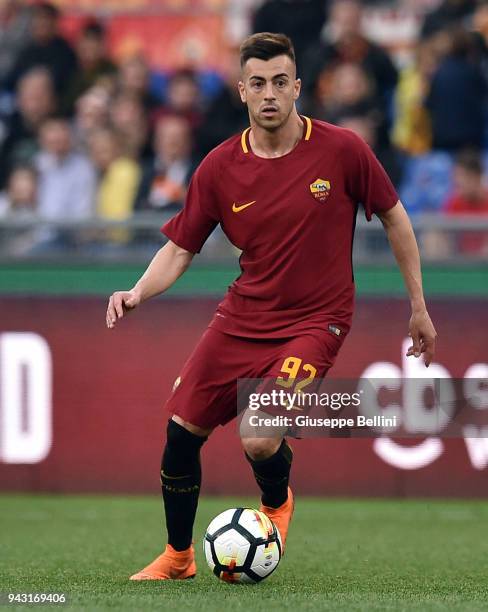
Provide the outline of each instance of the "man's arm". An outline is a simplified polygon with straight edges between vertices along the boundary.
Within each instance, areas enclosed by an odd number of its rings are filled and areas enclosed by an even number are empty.
[[[423,352],[425,364],[428,367],[432,361],[435,353],[436,332],[426,308],[422,286],[420,259],[417,243],[409,218],[400,200],[394,207],[378,215],[382,222],[405,282],[411,303],[412,313],[409,325],[409,333],[413,342],[412,346],[408,348],[407,356],[414,355],[418,358]]]
[[[176,245],[173,241],[168,241],[156,254],[143,275],[130,291],[118,291],[112,294],[109,300],[106,316],[106,324],[109,329],[113,328],[117,320],[123,317],[126,312],[133,309],[147,299],[164,292],[173,285],[176,280],[183,274],[190,264],[194,254]]]

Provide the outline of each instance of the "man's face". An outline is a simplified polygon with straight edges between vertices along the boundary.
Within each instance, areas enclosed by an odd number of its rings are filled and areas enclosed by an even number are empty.
[[[46,116],[52,111],[54,104],[54,100],[50,78],[47,74],[29,74],[25,76],[19,81],[17,99],[18,106],[23,117],[29,122],[35,124]]]
[[[41,145],[44,150],[57,157],[64,157],[71,151],[71,135],[69,125],[66,121],[58,120],[52,120],[46,122],[41,129],[40,136]]]
[[[50,41],[57,33],[57,19],[51,16],[42,10],[39,10],[34,13],[31,24],[31,33],[34,40],[38,43],[43,44]]]
[[[482,177],[478,173],[458,165],[454,167],[453,180],[456,192],[465,199],[470,200],[475,200],[482,188]]]
[[[361,3],[356,0],[338,0],[332,4],[329,20],[332,24],[340,40],[341,39],[355,37],[361,33],[362,10]]]
[[[182,117],[166,117],[161,119],[156,126],[154,141],[154,147],[158,156],[160,156],[161,160],[167,162],[172,162],[187,157],[191,150],[191,131],[187,120]]]
[[[98,169],[105,171],[118,156],[118,144],[114,136],[110,131],[98,130],[91,137],[89,141],[89,146],[90,158]]]
[[[77,47],[77,53],[79,61],[82,66],[89,68],[96,65],[104,56],[104,44],[103,40],[100,36],[88,34],[84,34],[79,39]]]
[[[267,61],[254,58],[249,59],[243,67],[242,78],[238,85],[241,100],[247,104],[251,120],[264,129],[275,130],[285,123],[293,109],[295,102],[299,97],[301,84],[300,79],[296,79],[296,70],[294,62],[287,55],[281,55]]]

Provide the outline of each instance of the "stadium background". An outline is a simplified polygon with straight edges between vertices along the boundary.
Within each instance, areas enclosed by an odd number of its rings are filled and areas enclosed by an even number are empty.
[[[101,24],[115,85],[92,80],[84,91],[115,106],[137,96],[126,91],[119,71],[134,58],[148,66],[146,99],[119,116],[106,116],[92,130],[116,129],[123,134],[122,147],[106,167],[98,166],[89,135],[70,146],[96,168],[95,195],[91,211],[70,214],[69,197],[64,208],[51,209],[40,188],[45,176],[39,155],[55,155],[38,135],[52,108],[28,137],[34,145],[30,159],[15,160],[11,149],[2,148],[2,162],[11,174],[3,176],[0,229],[0,487],[3,491],[159,493],[158,467],[165,427],[164,400],[183,363],[205,327],[218,300],[237,273],[237,254],[217,231],[189,271],[166,296],[148,303],[111,333],[104,328],[106,297],[114,290],[131,286],[162,239],[156,230],[180,205],[188,175],[169,198],[164,175],[159,201],[153,183],[142,205],[135,203],[139,180],[153,161],[154,151],[143,153],[159,121],[176,117],[184,120],[192,153],[182,153],[190,169],[219,129],[219,106],[212,105],[235,74],[235,46],[257,24],[273,24],[273,17],[298,3],[209,0],[140,0],[100,2],[58,2],[61,12],[60,30],[75,50],[86,25]],[[457,141],[442,144],[442,132],[434,134],[435,115],[447,110],[425,106],[423,101],[450,52],[439,53],[425,90],[413,84],[404,97],[417,112],[430,112],[431,127],[422,134],[421,125],[401,113],[401,90],[421,48],[440,32],[452,37],[461,31],[473,36],[475,50],[463,59],[486,77],[487,3],[417,1],[363,3],[363,34],[386,50],[397,70],[397,84],[388,91],[371,88],[366,100],[353,100],[346,110],[312,87],[306,96],[307,106],[341,122],[359,119],[360,129],[373,129],[377,153],[391,172],[414,222],[423,255],[425,291],[440,338],[435,371],[455,377],[487,376],[488,210],[485,170],[476,171],[476,160],[486,165],[486,97],[481,99],[485,122],[475,127],[479,142],[473,142],[472,132],[460,130]],[[487,496],[488,447],[484,438],[418,441],[407,450],[382,446],[371,440],[303,440],[295,443],[294,485],[298,493],[330,496]],[[402,358],[409,313],[402,282],[384,240],[380,223],[367,224],[359,219],[355,247],[357,298],[355,323],[331,375],[357,377],[374,363],[395,363],[407,377],[421,374]],[[236,446],[233,425],[215,433],[204,452],[204,494],[253,494],[255,490],[247,464]],[[5,71],[1,94],[2,147],[12,134],[23,73],[9,80]],[[21,198],[10,181],[12,172],[33,166],[39,195]],[[188,106],[178,109],[169,94],[175,74],[198,84]],[[104,188],[111,171],[127,175],[132,197],[121,211],[111,199],[122,194]],[[486,195],[481,205],[456,174],[458,160],[468,152],[470,177]],[[57,110],[79,136],[81,104],[62,107],[63,88],[55,91]],[[145,110],[145,142],[133,144],[127,122],[140,120],[139,109]],[[455,92],[459,85],[455,71],[446,74],[443,92]],[[310,46],[319,45],[321,23],[309,37]],[[400,114],[405,122],[403,136],[394,131]],[[465,105],[469,109],[469,83],[463,82]],[[310,7],[331,10],[326,3],[305,2]],[[454,196],[462,198],[461,210],[448,203]],[[353,89],[361,90],[361,75],[356,74]],[[324,78],[333,78],[326,63]],[[307,478],[312,465],[316,478]]]

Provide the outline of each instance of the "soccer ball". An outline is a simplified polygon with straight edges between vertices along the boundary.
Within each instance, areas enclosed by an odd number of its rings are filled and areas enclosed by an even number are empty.
[[[280,561],[282,553],[282,541],[278,530],[272,521],[263,513],[257,510],[249,508],[236,508],[224,511],[212,520],[207,529],[204,539],[204,551],[208,565],[217,577],[227,582],[256,583],[268,577],[276,568]]]

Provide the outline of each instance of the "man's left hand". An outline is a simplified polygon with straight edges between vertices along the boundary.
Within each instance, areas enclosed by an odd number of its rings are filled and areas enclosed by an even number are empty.
[[[428,368],[434,357],[437,333],[436,332],[427,310],[413,311],[409,324],[409,335],[412,339],[413,343],[409,348],[407,352],[407,356],[413,355],[418,358],[423,353],[426,367]]]

